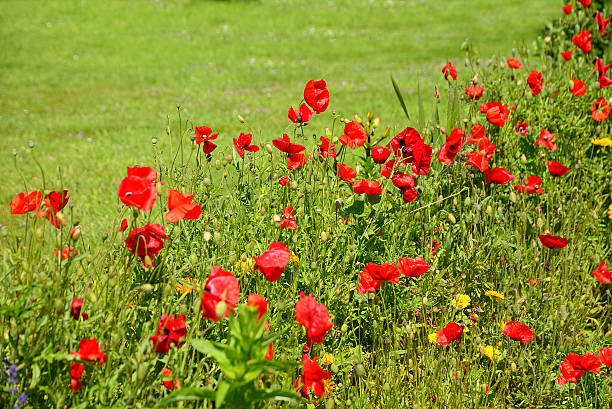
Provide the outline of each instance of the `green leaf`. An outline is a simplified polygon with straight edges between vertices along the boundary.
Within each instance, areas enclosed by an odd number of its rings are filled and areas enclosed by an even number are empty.
[[[230,384],[228,382],[222,381],[218,386],[215,399],[215,403],[217,407],[221,407],[223,404],[230,388]]]
[[[214,391],[202,388],[186,387],[177,390],[161,400],[157,403],[156,407],[165,407],[176,402],[183,401],[214,400],[215,396]]]
[[[364,202],[365,204],[364,198],[359,196],[355,196],[355,197],[352,204],[351,205],[344,208],[343,211],[348,214],[358,215],[363,213],[365,209]]]
[[[410,120],[410,116],[409,115],[403,98],[401,94],[401,92],[397,83],[393,76],[391,75],[390,77],[396,94],[400,103],[401,106],[407,118]]]

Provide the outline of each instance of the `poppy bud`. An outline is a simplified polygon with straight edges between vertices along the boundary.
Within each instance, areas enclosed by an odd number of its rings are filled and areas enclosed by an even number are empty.
[[[171,129],[170,125],[167,125],[166,130],[167,135],[170,135],[171,133]]]
[[[57,212],[56,215],[56,217],[61,226],[65,226],[66,224],[66,219],[63,213],[61,212]]]
[[[512,362],[510,366],[510,368],[513,373],[517,371],[517,366],[515,362]]]
[[[146,255],[143,260],[145,265],[148,266],[152,266],[152,258],[151,260],[150,256]]]
[[[382,134],[382,138],[386,138],[389,134],[390,130],[390,128],[388,125],[384,130]]]
[[[65,306],[63,300],[59,298],[55,298],[57,299],[54,299],[53,306],[54,310],[58,315],[62,315],[63,314],[65,310]]]
[[[158,141],[156,137],[154,137],[151,139],[151,143],[154,145],[156,145]]]
[[[291,190],[295,191],[296,190],[298,189],[298,185],[297,181],[292,181],[290,185]]]
[[[359,115],[355,114],[354,117],[355,121],[359,124],[362,124],[363,122],[362,118]]]
[[[215,313],[219,319],[223,318],[227,310],[227,305],[225,301],[223,300],[222,300],[218,302],[215,308]]]
[[[273,223],[279,224],[280,223],[281,219],[280,215],[276,214],[274,214],[272,219]]]
[[[372,121],[372,126],[375,130],[380,124],[380,117],[375,117]]]
[[[337,364],[333,363],[330,367],[331,372],[336,373],[338,373],[339,369],[339,368]]]
[[[366,375],[366,371],[364,366],[360,363],[355,366],[355,375],[358,377],[363,377]]]
[[[43,229],[39,228],[37,228],[36,232],[36,236],[37,240],[42,241],[44,237],[44,233]]]
[[[32,149],[34,148],[35,144],[33,140],[29,140],[28,143],[29,148]]]
[[[14,157],[15,156],[16,157],[18,152],[17,151],[16,149],[13,149],[12,153]]]
[[[544,39],[544,41],[546,44],[550,44],[551,42],[551,38],[550,36],[546,36]]]
[[[493,211],[492,207],[489,204],[486,208],[486,213],[490,216],[492,215]]]
[[[228,177],[228,173],[226,172],[224,172],[223,175],[224,178],[227,178]]]
[[[226,158],[223,158],[221,161],[222,166],[225,167],[228,165],[228,162]]]
[[[342,200],[340,198],[336,198],[334,202],[334,206],[338,209],[342,207]]]
[[[454,197],[453,200],[453,206],[454,206],[456,207],[458,203],[458,201],[456,197]]]
[[[471,200],[469,196],[465,198],[464,202],[464,206],[469,207],[471,204]]]
[[[455,224],[456,223],[456,219],[453,214],[448,213],[450,214],[448,214],[448,219],[451,224]]]
[[[203,182],[205,186],[209,187],[212,183],[211,179],[207,177],[205,178],[204,178]]]
[[[242,123],[245,123],[245,121],[243,117],[239,114],[237,116],[238,121]]]
[[[70,238],[74,241],[77,241],[81,234],[81,231],[79,226],[77,226],[73,228],[70,234]]]
[[[515,203],[517,199],[517,197],[514,191],[510,192],[509,198],[511,202]]]
[[[204,240],[207,242],[211,240],[211,233],[209,231],[205,231],[203,235]]]
[[[325,128],[325,135],[328,139],[329,138],[332,136],[332,133],[330,129],[329,128]]]
[[[348,330],[349,329],[347,324],[345,322],[341,327],[341,332],[346,333]]]
[[[322,232],[321,233],[321,240],[323,243],[327,242],[327,241],[329,237],[328,233],[324,231]]]

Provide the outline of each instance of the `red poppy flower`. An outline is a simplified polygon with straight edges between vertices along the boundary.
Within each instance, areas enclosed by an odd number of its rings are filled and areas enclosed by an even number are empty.
[[[350,184],[353,184],[353,180],[356,176],[356,172],[350,167],[347,165],[343,164],[339,164],[338,167],[338,175],[341,179]]]
[[[82,300],[78,298],[74,298],[71,304],[70,310],[70,314],[75,320],[79,320],[80,316],[83,321],[86,321],[88,318],[88,314],[83,312],[81,316],[81,310],[83,305],[83,301]]]
[[[40,206],[37,210],[37,217],[43,217],[50,221],[52,225],[59,229],[60,227],[60,221],[56,214],[59,212],[65,207],[68,202],[69,198],[67,195],[67,189],[62,192],[53,191],[46,195],[43,201],[45,205],[44,207]]]
[[[359,146],[363,146],[367,139],[367,135],[364,129],[355,121],[351,121],[345,125],[343,135],[340,136],[339,140],[342,145],[349,146],[352,150]]]
[[[587,87],[585,83],[584,83],[579,79],[569,79],[572,83],[572,85],[570,85],[569,90],[575,96],[581,96],[585,94],[587,89]]]
[[[432,246],[431,255],[435,254],[438,250],[440,246],[438,240],[434,239],[432,241]]]
[[[612,271],[608,270],[605,261],[602,260],[598,268],[594,269],[591,274],[593,277],[594,275],[597,280],[603,284],[612,284]]]
[[[525,179],[520,180],[520,183],[514,186],[514,190],[520,193],[533,193],[542,194],[544,191],[541,185],[543,180],[537,176],[533,175]]]
[[[443,163],[448,164],[452,164],[456,155],[461,149],[463,145],[463,141],[464,131],[457,127],[454,127],[450,135],[446,137],[446,142],[440,149],[437,155],[438,160]]]
[[[167,238],[164,227],[158,224],[148,224],[143,227],[132,229],[125,241],[126,247],[135,255],[140,257],[142,265],[146,268],[150,268],[154,266],[155,258],[164,246],[164,240]],[[146,264],[150,261],[150,265]]]
[[[42,192],[38,191],[27,191],[20,193],[12,198],[10,204],[11,215],[20,214],[24,214],[38,209],[41,203],[42,197]]]
[[[71,378],[70,387],[74,392],[78,392],[82,387],[82,383],[81,379],[84,372],[84,367],[81,363],[73,362],[70,367],[69,371]]]
[[[480,124],[477,124],[472,126],[470,134],[468,137],[466,142],[470,144],[478,144],[480,140],[486,138],[486,131],[484,126]]]
[[[376,290],[379,289],[383,282],[388,281],[397,284],[399,281],[400,272],[394,263],[389,262],[379,265],[369,262],[364,268],[359,277],[360,285],[356,289],[357,295],[363,295],[367,292],[375,293]]]
[[[71,351],[70,354],[82,360],[87,360],[92,361],[99,360],[98,365],[101,365],[105,362],[106,358],[105,354],[101,352],[98,344],[96,338],[90,339],[84,339],[79,342],[79,351]]]
[[[604,98],[601,97],[591,105],[592,117],[596,122],[600,122],[608,118],[610,114],[611,110]]]
[[[128,224],[127,219],[123,219],[121,222],[120,229],[118,229],[122,232],[126,230],[128,226]]]
[[[247,302],[247,306],[253,307],[257,309],[258,317],[258,323],[267,311],[268,303],[262,295],[255,293],[251,293],[248,298]]]
[[[168,189],[168,207],[169,211],[165,216],[165,220],[170,223],[174,223],[184,219],[194,220],[199,218],[202,212],[200,205],[196,203],[192,203],[195,194],[183,194],[178,191],[173,189]]]
[[[519,60],[515,58],[509,58],[507,61],[508,66],[513,69],[523,69],[523,66]]]
[[[172,377],[173,373],[170,369],[166,368],[163,368],[160,373],[165,379],[161,380],[164,387],[168,390],[173,390],[178,388],[178,380],[175,376],[173,380]]]
[[[376,196],[381,195],[382,191],[379,181],[375,181],[364,179],[356,181],[353,185],[353,189],[355,194],[362,194],[364,193],[369,195]]]
[[[279,179],[279,184],[284,187],[288,185],[288,178],[285,176],[284,176]]]
[[[290,142],[290,138],[287,134],[283,134],[282,138],[273,139],[273,145],[281,151],[289,154],[293,154],[301,152],[305,150],[305,146]]]
[[[484,170],[485,178],[485,184],[495,183],[496,184],[506,184],[515,179],[515,175],[510,172],[504,168],[500,167],[492,168]]]
[[[379,164],[383,163],[387,160],[391,153],[392,152],[388,149],[382,146],[376,146],[371,148],[371,154],[373,159],[375,163]]]
[[[484,105],[483,103],[487,119],[491,124],[500,127],[504,127],[505,123],[509,116],[509,111],[507,107],[498,102],[490,102]],[[481,110],[483,107],[481,104]]]
[[[480,151],[474,151],[470,152],[466,155],[468,158],[467,164],[475,167],[483,173],[489,166],[489,161],[486,157],[484,153]]]
[[[551,133],[547,130],[542,128],[541,132],[540,137],[533,145],[537,147],[542,146],[552,151],[555,151],[557,147],[556,143],[552,141],[553,139],[557,134],[555,133]]]
[[[413,258],[400,258],[397,263],[397,267],[400,274],[410,277],[417,277],[423,274],[429,270],[431,266],[427,264],[423,258],[419,257]]]
[[[245,150],[249,152],[255,152],[259,151],[259,146],[251,145],[252,139],[252,134],[248,134],[240,133],[238,139],[234,138],[233,139],[234,146],[237,152],[242,159],[244,159],[244,152]]]
[[[64,247],[61,252],[61,259],[64,260],[79,255],[78,251],[76,251],[74,247]],[[59,254],[59,250],[56,248],[54,249],[55,257],[57,258]]]
[[[571,3],[562,7],[564,14],[569,15],[571,12],[573,3]]]
[[[533,94],[534,95],[538,95],[542,90],[542,74],[536,70],[532,70],[529,75],[527,81],[528,84]]]
[[[297,123],[306,123],[312,118],[313,114],[306,104],[307,103],[302,103],[297,114],[291,106],[288,112],[288,117],[292,122]]]
[[[519,120],[518,124],[516,125],[514,129],[515,131],[516,132],[526,137],[528,128],[529,125]]]
[[[412,171],[418,175],[424,175],[428,174],[433,150],[431,146],[424,143],[424,138],[421,138],[419,133],[413,128],[407,127],[390,141],[386,146],[394,151],[397,157],[398,163],[412,163]],[[390,172],[381,168],[381,176],[390,177]],[[391,164],[387,161],[387,165]]]
[[[289,206],[284,209],[284,214],[285,218],[281,220],[280,225],[280,230],[282,231],[285,227],[291,230],[297,230],[297,225],[294,219],[294,211],[293,207]]]
[[[285,268],[289,262],[291,257],[291,253],[285,245],[281,242],[275,242],[270,245],[269,250],[265,252],[260,256],[254,258],[256,266],[263,274],[267,281],[277,281],[283,273]]]
[[[599,11],[598,11],[595,17],[595,20],[599,28],[599,31],[601,35],[605,34],[606,29],[605,31],[606,25],[610,23],[611,19],[610,18],[606,19],[603,18],[603,14]]]
[[[157,173],[153,168],[147,167],[127,167],[127,174],[128,176],[121,181],[118,187],[118,195],[121,202],[128,206],[133,206],[143,211],[150,211],[155,203],[157,196],[155,181],[157,178]]]
[[[333,158],[337,156],[337,154],[335,150],[335,146],[331,141],[330,139],[323,136],[320,137],[321,144],[319,148],[319,152],[322,157],[327,158]]]
[[[612,348],[610,347],[606,347],[599,350],[599,354],[598,357],[602,364],[609,367],[612,366]]]
[[[195,142],[199,145],[203,143],[203,151],[205,154],[209,154],[213,152],[217,145],[209,141],[217,139],[218,133],[212,134],[212,128],[205,126],[201,126],[199,127],[195,127]]]
[[[582,355],[572,353],[568,354],[560,366],[561,375],[557,379],[559,385],[563,385],[568,382],[577,383],[584,373],[589,372],[596,374],[600,373],[601,362],[597,355],[594,353],[589,352]]]
[[[573,51],[574,50],[568,50],[570,51],[560,52],[560,54],[565,61],[569,61],[571,58]]]
[[[607,87],[608,86],[612,85],[612,78],[609,78],[604,75],[599,75],[598,80],[598,81],[600,85],[600,89],[603,89]]]
[[[307,341],[309,345],[313,342],[321,344],[327,332],[333,327],[330,316],[325,305],[321,303],[317,303],[316,300],[312,294],[305,296],[302,290],[299,301],[295,305],[296,318],[297,322],[305,327],[307,332]]]
[[[572,43],[579,48],[586,54],[588,54],[592,48],[591,39],[591,33],[586,30],[582,30],[579,34],[575,35],[572,40]]]
[[[544,246],[548,248],[558,249],[563,248],[568,244],[568,240],[560,236],[555,236],[548,233],[545,235],[539,235],[538,237],[542,244]]]
[[[211,319],[216,323],[219,319],[216,309],[219,302],[224,301],[225,305],[225,311],[222,317],[225,318],[233,311],[239,298],[240,292],[238,281],[234,275],[230,272],[222,270],[220,266],[214,266],[206,282],[201,301],[201,308],[205,318]]]
[[[441,329],[436,332],[436,342],[440,345],[445,346],[456,340],[459,344],[459,338],[463,332],[463,328],[461,325],[454,322],[451,322]]]
[[[412,148],[412,165],[411,170],[417,175],[425,175],[429,173],[431,160],[433,152],[433,150],[431,146],[424,143],[424,138],[417,140]]]
[[[304,98],[307,104],[318,114],[323,112],[327,109],[329,102],[329,92],[326,87],[326,82],[322,80],[317,81],[311,80],[305,86],[304,94]]]
[[[187,334],[185,322],[185,316],[182,314],[175,318],[174,314],[168,316],[163,313],[159,322],[156,334],[150,338],[150,340],[157,353],[167,353],[169,350],[171,345],[175,344],[178,349],[184,344],[184,339]]]
[[[302,168],[305,164],[307,161],[312,159],[311,155],[307,154],[299,153],[295,153],[297,154],[289,154],[287,157],[287,169],[291,170],[298,169]]]
[[[571,168],[563,166],[561,163],[554,161],[547,161],[548,170],[553,177],[560,177],[565,175]]]
[[[473,85],[468,87],[467,86],[465,93],[470,99],[479,100],[482,96],[484,91],[482,87],[478,85]]]
[[[608,70],[611,66],[612,65],[604,65],[603,61],[601,58],[597,58],[597,60],[595,62],[595,68],[598,73],[598,76],[604,76]]]
[[[588,8],[590,5],[592,1],[593,0],[577,0],[586,8]]]
[[[530,342],[533,338],[533,331],[526,325],[522,323],[515,321],[510,321],[505,324],[503,330],[503,334],[514,340],[522,343],[526,343]]]
[[[317,362],[318,357],[316,357],[311,361],[307,354],[303,354],[302,358],[303,362],[303,374],[300,379],[302,386],[299,390],[304,398],[309,399],[308,389],[312,389],[315,395],[320,397],[326,395],[324,380],[332,377],[331,373],[322,369]],[[295,386],[298,387],[300,383],[296,379]]]
[[[400,189],[411,188],[415,187],[415,181],[413,176],[409,174],[404,174],[396,173],[391,179],[394,186]]]
[[[390,177],[395,165],[395,160],[390,160],[383,164],[382,164],[380,173],[382,177],[384,177],[388,179]]]
[[[442,69],[445,79],[449,80],[448,79],[449,75],[452,79],[452,80],[456,80],[457,76],[457,72],[455,66],[449,61]]]
[[[402,189],[402,197],[403,201],[407,203],[416,200],[418,196],[417,192],[414,188],[410,187]]]

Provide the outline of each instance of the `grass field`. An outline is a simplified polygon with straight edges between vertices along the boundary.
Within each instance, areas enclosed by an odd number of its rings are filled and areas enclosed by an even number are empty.
[[[288,126],[287,107],[295,105],[306,80],[325,78],[334,98],[333,105],[341,114],[364,113],[372,109],[381,114],[383,125],[406,126],[388,77],[392,72],[408,95],[409,107],[415,105],[417,76],[429,101],[433,82],[443,83],[439,68],[448,58],[463,67],[462,42],[468,38],[483,58],[510,51],[515,44],[532,41],[550,16],[559,13],[559,1],[532,0],[527,14],[523,2],[502,2],[495,0],[393,1],[346,0],[311,2],[293,0],[233,1],[105,1],[103,7],[91,1],[3,1],[0,6],[0,132],[4,146],[0,163],[0,200],[6,204],[18,188],[12,150],[18,149],[17,165],[31,189],[37,186],[40,173],[27,153],[28,140],[36,141],[35,151],[52,184],[57,180],[57,167],[61,167],[64,183],[79,205],[79,216],[91,226],[101,227],[108,224],[107,212],[114,204],[116,187],[128,165],[152,162],[150,137],[164,137],[167,115],[176,118],[176,103],[184,107],[183,117],[222,131],[222,146],[242,129],[235,117],[238,112],[247,119],[254,133],[269,142]],[[10,223],[6,205],[0,211],[0,224]]]

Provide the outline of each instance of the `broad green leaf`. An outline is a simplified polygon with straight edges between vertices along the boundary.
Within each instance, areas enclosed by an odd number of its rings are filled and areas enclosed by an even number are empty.
[[[391,75],[390,77],[396,94],[400,103],[401,106],[408,120],[410,120],[410,117],[403,98],[401,94],[401,92],[397,83],[393,76]]]
[[[214,391],[202,388],[186,387],[177,390],[161,400],[157,403],[156,407],[165,407],[176,402],[183,401],[215,400],[215,395]]]

